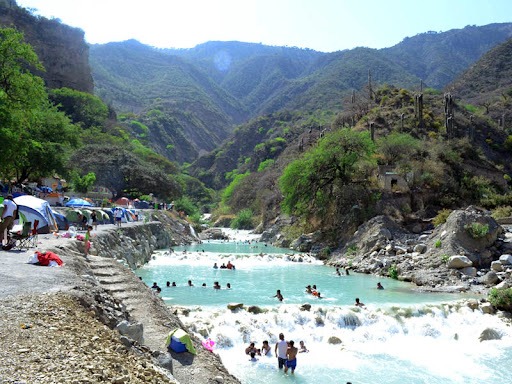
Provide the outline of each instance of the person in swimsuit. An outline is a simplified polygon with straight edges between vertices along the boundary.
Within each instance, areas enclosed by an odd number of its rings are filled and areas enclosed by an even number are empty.
[[[298,348],[294,347],[294,341],[290,340],[288,344],[289,345],[286,353],[287,359],[286,364],[283,372],[287,373],[288,369],[291,369],[291,374],[295,374],[294,373],[297,363],[297,359],[296,357],[298,352]]]

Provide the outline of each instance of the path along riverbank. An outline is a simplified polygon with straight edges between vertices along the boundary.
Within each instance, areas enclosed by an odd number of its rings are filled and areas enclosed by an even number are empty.
[[[83,241],[52,235],[38,235],[38,248],[20,251],[0,251],[0,383],[182,383],[239,383],[237,379],[227,372],[217,355],[197,347],[197,355],[168,353],[165,349],[166,336],[173,328],[185,328],[180,320],[130,269],[147,262],[155,249],[191,240],[188,224],[161,212],[158,216],[159,221],[128,223],[119,228],[109,224],[99,226],[93,233],[91,253],[87,262],[83,255]],[[27,264],[28,257],[36,250],[55,252],[65,263],[64,267],[52,268]],[[114,329],[121,323],[121,333]],[[194,340],[196,347],[200,345],[200,340]]]

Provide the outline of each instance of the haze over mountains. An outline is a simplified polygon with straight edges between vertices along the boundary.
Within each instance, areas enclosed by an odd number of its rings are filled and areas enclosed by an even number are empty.
[[[200,154],[215,148],[231,134],[235,126],[257,116],[284,110],[312,111],[321,109],[339,111],[343,109],[343,100],[355,90],[359,90],[368,83],[368,70],[375,86],[386,84],[418,90],[423,80],[423,86],[442,90],[492,48],[512,37],[512,22],[478,27],[472,26],[440,33],[428,32],[407,38],[391,48],[379,49],[359,48],[332,53],[324,53],[303,49],[237,42],[208,42],[189,49],[155,49],[133,40],[90,46],[90,61],[97,94],[120,111],[145,115],[154,109],[172,117],[171,121],[160,121],[158,134],[153,144],[157,151],[178,162],[192,162]]]

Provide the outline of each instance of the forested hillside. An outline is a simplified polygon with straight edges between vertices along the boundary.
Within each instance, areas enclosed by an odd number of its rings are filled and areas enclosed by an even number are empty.
[[[474,106],[484,110],[486,114],[495,119],[501,119],[505,116],[509,118],[510,110],[512,103],[512,67],[510,64],[512,61],[512,38],[492,49],[453,82],[447,88],[461,99]]]
[[[390,85],[418,90],[422,81],[424,86],[441,89],[491,48],[512,36],[512,23],[475,27],[469,26],[463,29],[438,33],[430,32],[407,38],[393,47],[381,50],[361,48],[332,53],[323,53],[305,49],[266,46],[259,44],[236,42],[209,42],[190,49],[154,49],[133,41],[91,46],[91,61],[97,94],[121,112],[134,112],[147,121],[146,113],[157,109],[170,122],[159,124],[159,132],[149,144],[160,154],[178,162],[190,162],[206,151],[211,151],[230,135],[237,125],[257,116],[285,110],[315,111],[319,110],[342,111],[344,99],[369,82],[369,76],[373,86]],[[177,148],[188,148],[185,152]]]

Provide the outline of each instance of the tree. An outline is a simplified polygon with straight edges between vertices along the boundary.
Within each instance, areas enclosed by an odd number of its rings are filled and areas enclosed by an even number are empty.
[[[394,165],[405,161],[405,162],[409,161],[413,154],[421,148],[421,141],[412,137],[408,134],[396,133],[394,132],[386,136],[381,137],[377,142],[378,147],[378,151],[381,156],[383,163],[387,165]]]
[[[12,28],[0,29],[0,173],[5,177],[9,178],[16,177],[18,181],[22,181],[32,176],[45,176],[55,171],[62,171],[69,149],[77,145],[78,141],[75,128],[66,117],[49,104],[43,80],[31,73],[30,69],[44,70],[31,46],[23,42],[23,35]]]
[[[369,194],[369,184],[367,180],[370,172],[374,170],[374,163],[371,157],[374,150],[374,146],[367,132],[357,132],[347,129],[341,129],[327,135],[319,141],[318,145],[307,152],[301,158],[290,163],[285,169],[279,181],[279,185],[284,197],[282,207],[284,212],[301,216],[314,217],[324,220],[328,214],[336,215],[354,205],[362,202]]]
[[[108,117],[109,112],[107,106],[99,97],[87,93],[66,88],[59,88],[51,91],[49,95],[51,101],[55,105],[70,118],[73,123],[82,125],[84,128],[99,127],[103,126]]]
[[[96,180],[96,176],[94,173],[90,172],[82,177],[79,173],[75,171],[75,172],[72,173],[72,180],[73,186],[75,191],[83,193],[87,193],[94,184]]]

